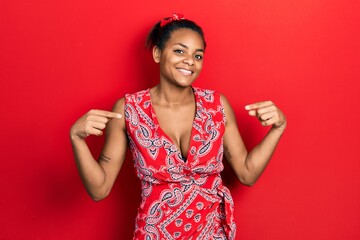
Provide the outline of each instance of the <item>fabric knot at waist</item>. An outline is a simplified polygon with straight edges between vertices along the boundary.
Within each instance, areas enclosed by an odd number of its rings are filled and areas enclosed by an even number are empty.
[[[198,184],[202,182],[202,178],[193,179],[193,184],[195,184],[197,189],[205,195],[213,197],[218,199],[219,208],[220,212],[220,216],[223,221],[223,226],[226,233],[228,239],[235,239],[236,227],[234,220],[234,203],[230,192],[228,188],[222,184],[221,174],[212,174],[214,175],[209,175],[203,185]]]
[[[196,206],[200,202],[204,203],[202,210],[207,215],[214,217],[217,215],[220,219],[228,240],[235,238],[236,227],[233,214],[234,210],[234,203],[228,188],[223,185],[220,174],[214,174],[210,175],[202,174],[190,174],[176,182],[167,182],[167,184],[152,184],[153,193],[158,192],[159,194],[148,196],[151,203],[150,210],[151,208],[155,214],[155,209],[160,209],[163,205],[165,214],[167,206],[173,209],[186,209],[190,206]],[[169,222],[178,217],[174,215],[174,219],[170,218]],[[151,218],[153,221],[157,217]]]

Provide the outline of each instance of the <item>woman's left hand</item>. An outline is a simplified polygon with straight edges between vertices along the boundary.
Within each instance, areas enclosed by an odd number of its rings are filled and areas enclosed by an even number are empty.
[[[273,128],[280,129],[285,129],[286,127],[286,122],[287,124],[286,118],[282,111],[271,101],[265,101],[263,102],[259,102],[247,105],[245,108],[248,112],[250,116],[254,116],[258,118],[258,119],[262,125],[263,126],[273,126]]]

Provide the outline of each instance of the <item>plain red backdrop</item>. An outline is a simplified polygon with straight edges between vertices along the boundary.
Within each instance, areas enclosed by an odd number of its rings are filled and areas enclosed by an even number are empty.
[[[241,133],[248,147],[253,147],[267,132],[256,120],[247,115],[244,106],[255,101],[271,99],[281,107],[288,117],[288,128],[272,160],[260,180],[251,188],[243,186],[236,180],[231,170],[227,167],[222,177],[232,192],[236,206],[237,239],[249,240],[280,239],[360,239],[360,149],[359,127],[360,33],[359,1],[309,0],[237,1],[225,0],[219,1],[197,0],[120,1],[66,0],[61,1],[29,0],[6,0],[0,2],[0,65],[1,147],[2,163],[0,169],[0,239],[131,239],[136,211],[140,198],[139,183],[136,177],[129,156],[109,197],[95,204],[87,195],[82,185],[74,163],[68,133],[73,122],[91,108],[110,109],[115,101],[124,95],[156,84],[158,71],[144,45],[147,32],[156,21],[177,11],[199,23],[204,29],[208,45],[203,73],[194,85],[217,90],[227,96],[236,113]],[[99,152],[104,138],[92,138],[88,141],[96,156]]]

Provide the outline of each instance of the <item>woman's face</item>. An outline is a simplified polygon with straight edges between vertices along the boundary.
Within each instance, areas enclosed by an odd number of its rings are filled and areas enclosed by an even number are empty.
[[[160,80],[164,83],[166,82],[181,87],[185,87],[190,86],[200,73],[203,65],[204,47],[204,42],[200,35],[195,31],[188,29],[178,29],[172,33],[170,39],[166,43],[163,50],[154,47],[154,60],[160,64]]]

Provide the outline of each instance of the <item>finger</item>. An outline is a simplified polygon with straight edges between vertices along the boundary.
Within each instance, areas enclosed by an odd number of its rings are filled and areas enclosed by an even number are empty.
[[[259,114],[258,118],[260,119],[258,120],[265,121],[266,121],[274,117],[275,115],[276,117],[276,112],[274,111],[272,112],[265,113],[263,114]]]
[[[250,116],[256,116],[258,117],[264,114],[270,113],[272,112],[276,112],[276,108],[273,104],[272,106],[259,109],[252,110],[248,110],[250,111],[248,112]]]
[[[256,110],[251,110],[247,113],[251,116],[257,116],[258,115]]]
[[[271,118],[265,121],[263,121],[260,123],[264,126],[270,126],[275,124],[278,123],[278,119],[276,117],[272,117],[274,118]]]
[[[92,122],[92,127],[97,129],[102,130],[106,127],[106,124],[101,122]]]
[[[101,129],[101,128],[100,124],[104,124],[105,125],[104,123],[94,122],[87,122],[84,128],[84,131],[83,132],[88,135],[96,135],[98,136],[102,135],[102,131],[100,131],[104,128]]]
[[[276,106],[275,105],[271,105],[269,106],[263,107],[256,110],[259,116],[260,115],[261,115],[272,112],[276,112],[277,110]]]
[[[101,116],[108,118],[122,118],[122,115],[119,113],[113,112],[102,110],[90,110],[89,113],[92,114],[93,114]]]
[[[100,130],[95,128],[92,128],[90,129],[84,133],[88,135],[87,136],[91,135],[100,136],[104,133]]]
[[[86,118],[86,120],[94,122],[99,122],[103,123],[107,124],[105,123],[109,122],[109,118],[97,115],[88,115]]]
[[[273,105],[272,101],[262,101],[264,102],[259,102],[251,104],[246,105],[245,108],[246,110],[250,110],[257,109]]]

